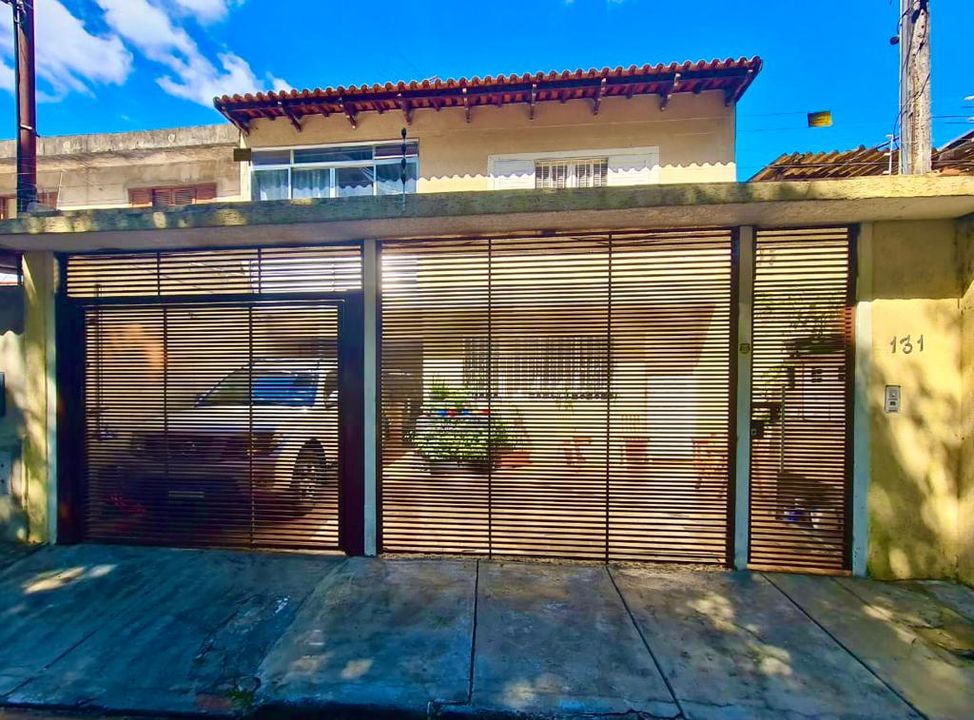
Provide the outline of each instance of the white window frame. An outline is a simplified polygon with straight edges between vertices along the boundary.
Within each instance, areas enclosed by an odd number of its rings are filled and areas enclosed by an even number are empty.
[[[400,165],[401,155],[378,159],[374,157],[369,160],[359,160],[301,163],[294,163],[294,152],[302,150],[321,150],[351,147],[373,147],[391,145],[401,145],[402,140],[390,140],[386,141],[361,141],[355,142],[289,146],[264,146],[251,148],[253,153],[289,152],[290,163],[263,164],[257,165],[251,159],[250,168],[251,192],[252,199],[255,185],[255,172],[287,170],[288,199],[293,199],[293,190],[292,173],[294,169],[329,169],[329,198],[339,198],[335,171],[342,168],[367,167],[374,168],[378,165]],[[418,139],[407,139],[407,143],[416,145],[416,155],[407,155],[407,163],[414,158],[416,167],[416,182],[418,191],[420,153]],[[373,178],[372,197],[378,196],[378,183]]]
[[[548,159],[538,158],[535,159],[535,182],[536,188],[538,182],[537,171],[539,165],[547,165],[552,167],[562,164],[566,166],[565,188],[592,187],[602,187],[607,184],[608,176],[608,156],[591,156],[593,157]],[[592,166],[596,164],[605,164],[605,173],[601,176],[603,181],[602,185],[582,186],[578,185],[578,169],[581,164],[586,164]]]
[[[605,148],[518,153],[488,155],[488,164],[489,186],[491,190],[497,189],[496,181],[498,177],[496,166],[498,162],[521,161],[543,161],[562,160],[569,161],[583,159],[589,160],[607,158],[610,165],[613,156],[629,156],[642,155],[651,156],[654,160],[651,166],[649,184],[656,184],[660,182],[659,176],[660,164],[660,146],[641,146],[622,148]],[[607,184],[611,185],[607,178]]]

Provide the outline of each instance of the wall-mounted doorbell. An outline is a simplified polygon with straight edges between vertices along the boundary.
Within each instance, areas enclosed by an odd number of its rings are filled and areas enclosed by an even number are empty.
[[[901,410],[901,386],[897,385],[887,385],[885,388],[885,402],[884,404],[886,413],[899,413]]]

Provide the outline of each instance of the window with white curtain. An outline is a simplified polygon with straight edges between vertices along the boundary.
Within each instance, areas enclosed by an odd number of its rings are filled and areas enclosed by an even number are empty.
[[[492,394],[499,395],[563,399],[606,398],[610,365],[607,338],[603,335],[550,336],[525,337],[490,343],[486,337],[464,338],[462,373],[464,388],[477,397],[487,397],[489,388]]]
[[[488,170],[491,190],[582,188],[653,184],[660,182],[660,150],[658,146],[571,150],[488,155]]]
[[[257,200],[269,200],[384,195],[416,192],[418,173],[418,142],[410,141],[405,144],[405,155],[402,142],[286,149],[254,150],[252,156],[252,199]],[[403,156],[406,161],[404,184],[402,169]]]
[[[601,158],[552,160],[536,161],[535,166],[535,185],[536,189],[553,188],[578,188],[601,187],[606,185],[608,157]]]

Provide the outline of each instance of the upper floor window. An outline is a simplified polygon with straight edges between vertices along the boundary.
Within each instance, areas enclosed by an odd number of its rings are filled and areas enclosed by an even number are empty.
[[[418,143],[412,141],[406,143],[406,181],[403,187],[401,167],[403,155],[402,142],[273,150],[255,150],[252,155],[252,196],[254,200],[267,200],[385,195],[416,192],[418,173]]]
[[[536,161],[535,166],[535,187],[539,189],[546,188],[568,188],[601,187],[606,185],[608,165],[608,157],[601,158]]]
[[[136,207],[150,206],[156,209],[163,209],[182,206],[216,200],[217,188],[216,183],[203,183],[194,185],[157,187],[133,188],[129,190],[129,201],[131,206]]]
[[[653,184],[659,182],[660,156],[659,148],[655,146],[610,149],[557,151],[488,156],[488,166],[491,189],[535,189],[588,188],[610,186]]]

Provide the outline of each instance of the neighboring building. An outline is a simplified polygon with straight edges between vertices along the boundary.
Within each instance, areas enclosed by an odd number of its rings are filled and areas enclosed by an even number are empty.
[[[973,577],[974,434],[964,425],[974,381],[966,351],[974,335],[966,316],[974,281],[974,180],[962,177],[857,178],[833,182],[733,183],[734,106],[761,65],[745,60],[583,73],[237,96],[216,103],[243,135],[241,201],[155,209],[61,211],[0,222],[0,246],[23,254],[24,323],[2,360],[15,376],[4,438],[19,437],[11,495],[0,500],[6,532],[28,539],[375,552],[457,553],[680,562],[909,577]]]
[[[239,133],[228,124],[147,131],[66,136],[41,137],[38,142],[38,196],[39,210],[49,209],[68,210],[138,206],[164,207],[208,201],[241,199],[241,168],[233,160],[232,152],[239,144]],[[16,216],[16,141],[0,141],[0,220]]]
[[[403,192],[399,169],[403,153],[402,131],[406,129],[407,193],[499,189],[585,187],[688,182],[735,181],[735,105],[762,67],[758,58],[554,73],[405,83],[218,97],[215,107],[244,133],[244,143],[253,150],[251,196],[253,200],[395,194]]]
[[[899,175],[899,149],[890,149],[887,143],[868,148],[863,146],[847,151],[792,153],[783,154],[754,175],[749,181],[807,180],[890,175]],[[932,155],[932,172],[942,175],[974,175],[974,129],[939,148],[934,149]]]

